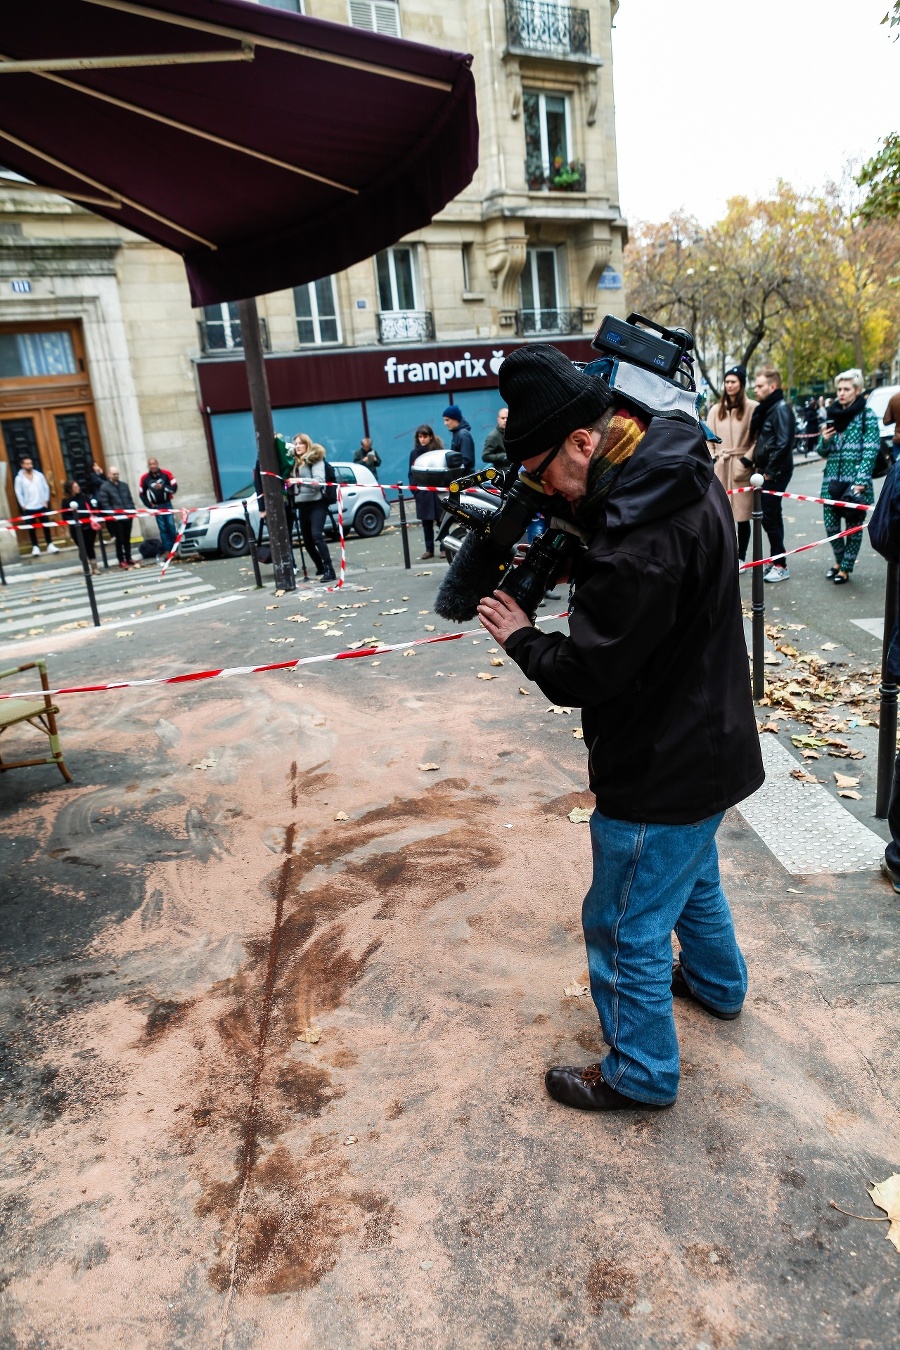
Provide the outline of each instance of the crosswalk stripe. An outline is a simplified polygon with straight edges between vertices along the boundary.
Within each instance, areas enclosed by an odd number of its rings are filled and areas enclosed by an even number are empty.
[[[90,607],[86,599],[82,605],[50,614],[31,613],[20,618],[0,622],[0,637],[34,626],[40,625],[45,628],[56,628],[63,623],[91,617]],[[136,607],[144,608],[147,604],[170,601],[176,593],[193,595],[212,592],[215,588],[207,584],[196,585],[192,587],[174,586],[167,590],[162,589],[147,597],[130,596],[101,602],[98,598],[97,608],[101,615],[130,610]]]
[[[198,576],[188,580],[175,576],[159,581],[153,580],[146,583],[132,582],[127,586],[118,585],[94,586],[95,594],[99,601],[115,597],[130,597],[151,599],[156,596],[176,590],[186,593],[206,583]],[[69,590],[60,590],[29,597],[19,597],[15,600],[4,604],[0,601],[0,616],[5,615],[12,617],[21,612],[40,614],[56,606],[59,602],[88,603],[86,588],[82,585]]]

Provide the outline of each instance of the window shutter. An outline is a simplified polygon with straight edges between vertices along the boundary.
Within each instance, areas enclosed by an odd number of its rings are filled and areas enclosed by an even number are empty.
[[[383,34],[397,37],[401,36],[398,4],[393,0],[349,0],[350,21],[352,26],[363,28]]]

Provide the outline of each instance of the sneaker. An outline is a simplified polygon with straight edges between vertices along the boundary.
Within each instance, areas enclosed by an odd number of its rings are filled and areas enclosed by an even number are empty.
[[[880,868],[883,875],[891,884],[895,892],[900,894],[900,879],[897,878],[891,869],[885,858],[882,858]]]
[[[32,556],[36,556],[40,555],[40,549],[38,545],[34,545],[31,550]]]
[[[46,552],[49,554],[54,554],[60,552],[57,546],[51,542],[47,547]]]
[[[764,582],[780,582],[789,579],[790,573],[788,567],[773,564],[764,575]]]

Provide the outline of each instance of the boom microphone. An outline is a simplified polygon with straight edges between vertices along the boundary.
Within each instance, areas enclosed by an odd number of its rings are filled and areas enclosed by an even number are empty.
[[[498,556],[497,548],[472,530],[465,537],[438,590],[433,609],[440,617],[457,623],[468,621],[476,617],[478,603],[483,597],[493,595],[506,571],[513,552],[511,548],[506,556]]]

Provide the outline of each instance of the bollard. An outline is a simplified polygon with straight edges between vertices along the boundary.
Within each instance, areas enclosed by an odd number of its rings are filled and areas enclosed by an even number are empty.
[[[408,529],[403,492],[401,487],[398,497],[398,503],[405,570],[411,570],[411,563],[408,533]]]
[[[242,502],[247,533],[248,543],[255,580],[256,589],[262,589],[263,585],[257,553],[257,546],[255,532],[251,529],[246,498]]]
[[[94,627],[100,627],[101,623],[95,595],[89,561],[84,541],[82,523],[76,517],[72,523],[84,575]]]
[[[105,520],[98,533],[98,537],[100,545],[102,559],[104,570],[109,570],[109,564],[106,549],[104,534]]]
[[[900,564],[888,561],[884,610],[884,623],[880,696],[879,726],[875,814],[877,819],[885,819],[888,815],[897,749],[898,685],[889,668],[889,653],[898,615],[898,589],[900,585]]]
[[[0,555],[0,585],[5,586],[8,584],[6,579],[2,561],[2,555]]]
[[[756,565],[752,569],[751,588],[752,640],[752,697],[757,701],[765,696],[765,667],[764,662],[765,640],[765,626],[764,579],[762,567]],[[750,482],[753,487],[752,532],[752,560],[757,564],[763,558],[762,535],[762,486],[765,480],[761,474],[752,474]]]

